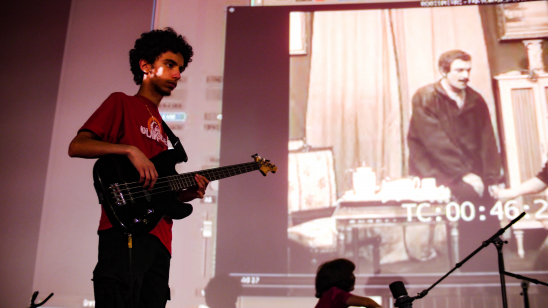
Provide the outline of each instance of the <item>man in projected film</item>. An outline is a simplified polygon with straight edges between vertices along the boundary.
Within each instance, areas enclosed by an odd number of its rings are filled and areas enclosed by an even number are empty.
[[[472,202],[476,207],[483,206],[489,210],[495,201],[490,194],[489,186],[497,184],[501,176],[501,161],[487,104],[480,94],[468,86],[472,62],[469,54],[459,50],[451,50],[441,55],[438,64],[442,78],[438,82],[424,86],[415,93],[412,100],[412,114],[408,133],[409,159],[409,173],[420,178],[435,178],[438,185],[444,185],[450,188],[453,198],[460,204],[466,201]],[[471,238],[464,233],[471,232],[475,235],[488,237],[498,230],[496,222],[490,220],[491,215],[484,215],[489,219],[475,223],[459,221],[459,252],[460,261],[481,244],[480,242],[469,243]],[[463,270],[472,269],[471,264],[463,265]],[[478,269],[485,270],[485,266]]]

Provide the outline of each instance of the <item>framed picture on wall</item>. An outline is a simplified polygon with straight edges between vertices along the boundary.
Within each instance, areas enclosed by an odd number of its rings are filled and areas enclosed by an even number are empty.
[[[497,5],[497,18],[500,40],[530,39],[548,37],[548,1],[532,1],[530,2],[524,2],[503,4]]]

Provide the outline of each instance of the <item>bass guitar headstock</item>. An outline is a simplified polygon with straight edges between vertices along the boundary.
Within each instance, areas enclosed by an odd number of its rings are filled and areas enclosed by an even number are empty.
[[[261,157],[257,154],[253,155],[252,156],[256,162],[260,165],[259,171],[265,176],[266,176],[268,172],[276,173],[277,169],[277,167],[268,160],[266,160]]]

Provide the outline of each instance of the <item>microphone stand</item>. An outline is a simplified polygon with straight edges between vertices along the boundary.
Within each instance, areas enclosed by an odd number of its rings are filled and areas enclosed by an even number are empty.
[[[505,278],[505,269],[504,264],[503,253],[502,251],[503,245],[508,243],[507,241],[503,241],[499,238],[501,237],[497,237],[489,240],[488,243],[493,243],[497,249],[498,259],[499,277],[500,275],[501,290],[502,296],[503,308],[507,308],[508,306],[507,302],[507,298]]]
[[[524,298],[524,308],[529,308],[528,291],[528,287],[530,282],[541,285],[548,286],[548,283],[543,282],[536,279],[526,277],[521,275],[508,272],[505,271],[504,274],[518,279],[521,279],[522,281],[521,283],[522,293],[520,293]]]
[[[486,247],[491,243],[493,243],[497,249],[498,255],[498,263],[502,294],[503,308],[508,308],[505,279],[505,275],[524,280],[521,284],[523,290],[522,294],[524,297],[525,308],[529,308],[529,304],[527,292],[528,282],[548,286],[548,283],[543,282],[541,281],[505,271],[504,264],[504,260],[502,250],[503,245],[509,243],[500,239],[500,236],[510,227],[523,217],[525,216],[525,212],[522,212],[519,216],[512,220],[509,224],[502,228],[487,240],[482,242],[482,245],[460,262],[455,265],[456,266],[433,284],[433,285],[419,293],[413,297],[405,296],[401,297],[396,300],[396,307],[409,307],[414,300],[422,298],[426,296],[428,292],[453,272],[460,267],[481,250]]]
[[[479,247],[459,263],[456,263],[455,267],[453,268],[431,286],[419,293],[414,297],[409,297],[407,301],[411,302],[416,299],[422,298],[428,294],[428,292],[453,272],[460,267],[475,255],[481,250],[486,247],[492,242],[497,248],[498,254],[499,271],[501,284],[503,303],[503,308],[507,308],[507,301],[505,281],[505,275],[510,274],[504,270],[504,262],[502,252],[502,247],[505,242],[500,239],[500,236],[511,226],[519,220],[524,216],[525,216],[525,212],[522,212],[521,214],[509,223],[509,224],[502,228],[487,240],[482,242],[482,245]],[[520,275],[511,274],[515,277]]]
[[[505,272],[505,275],[513,277],[519,279],[523,280],[537,284],[548,286],[548,283],[543,282],[536,279],[526,277],[521,275],[508,272]],[[525,289],[527,289],[527,286],[525,286]],[[522,284],[522,288],[524,287]],[[526,282],[521,282],[524,283]]]
[[[505,280],[505,275],[513,277],[522,280],[521,287],[522,287],[522,291],[521,295],[524,296],[524,307],[529,308],[529,304],[527,291],[529,282],[534,282],[532,283],[548,286],[548,284],[541,281],[505,271],[504,264],[502,249],[503,244],[507,244],[507,241],[503,241],[498,237],[490,241],[495,245],[497,249],[498,255],[499,273],[501,282],[501,287],[503,304],[503,308],[507,308],[507,298]]]
[[[519,294],[522,295],[524,299],[524,308],[529,308],[528,292],[528,288],[529,282],[527,281],[522,281],[521,284],[522,289],[522,293]]]
[[[35,291],[32,296],[30,306],[29,308],[36,308],[41,306],[47,302],[54,294],[52,293],[45,299],[41,302],[39,303],[35,303],[35,301],[39,293],[38,291]]]

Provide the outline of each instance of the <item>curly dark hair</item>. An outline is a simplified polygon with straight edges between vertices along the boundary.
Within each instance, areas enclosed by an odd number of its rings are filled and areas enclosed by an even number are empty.
[[[465,61],[471,61],[471,56],[467,53],[461,50],[451,50],[442,54],[439,59],[438,64],[441,73],[447,73],[450,71],[451,65],[454,60],[459,59]]]
[[[192,60],[193,52],[192,48],[188,43],[185,37],[178,34],[170,27],[167,27],[162,30],[154,30],[141,34],[140,38],[136,40],[134,48],[129,51],[130,64],[131,70],[134,76],[134,80],[137,85],[141,85],[144,74],[140,67],[139,62],[142,58],[152,65],[162,54],[168,51],[175,53],[179,53],[184,57],[183,71]]]
[[[330,261],[324,263],[319,266],[317,272],[315,282],[316,293],[315,296],[321,299],[322,293],[334,287],[336,287],[347,292],[352,291],[355,283],[355,279],[353,272],[355,268],[355,265],[351,260],[341,258]]]

